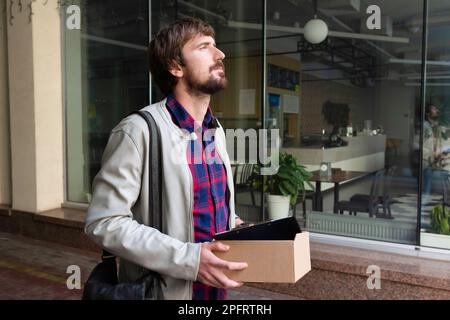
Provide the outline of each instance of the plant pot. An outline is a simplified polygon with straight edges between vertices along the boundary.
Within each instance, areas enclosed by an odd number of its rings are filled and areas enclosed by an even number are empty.
[[[283,218],[288,217],[289,213],[290,196],[286,196],[274,195],[269,194],[268,196],[267,194],[268,213],[268,217],[270,220],[274,220]]]
[[[420,240],[421,246],[425,246],[430,247],[445,249],[450,249],[450,235],[446,235],[433,233],[423,232],[423,230],[420,234],[421,238]]]

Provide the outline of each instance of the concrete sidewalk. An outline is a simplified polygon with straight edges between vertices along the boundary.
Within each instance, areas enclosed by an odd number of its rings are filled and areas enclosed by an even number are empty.
[[[23,299],[40,300],[77,300],[81,298],[82,290],[76,289],[68,290],[67,279],[73,273],[67,273],[68,266],[79,266],[81,273],[81,282],[84,283],[93,267],[99,262],[99,256],[96,252],[85,251],[53,243],[0,232],[0,300],[19,300]],[[235,290],[229,290],[229,299],[236,300],[292,300],[298,298],[265,290],[244,286]]]

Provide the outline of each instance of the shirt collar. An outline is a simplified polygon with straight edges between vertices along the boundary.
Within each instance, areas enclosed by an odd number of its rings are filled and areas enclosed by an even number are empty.
[[[173,122],[181,128],[186,130],[191,133],[194,132],[195,125],[195,121],[193,118],[186,110],[176,99],[172,93],[167,98],[166,106],[171,115]],[[219,127],[217,119],[213,116],[211,108],[209,106],[204,118],[202,125],[202,130],[212,129]]]

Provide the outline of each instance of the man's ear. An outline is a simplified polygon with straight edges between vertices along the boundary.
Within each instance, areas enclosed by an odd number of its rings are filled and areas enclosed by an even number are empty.
[[[174,61],[172,61],[170,68],[169,66],[169,71],[174,77],[179,78],[183,77],[184,73],[182,68],[180,64],[178,62]]]

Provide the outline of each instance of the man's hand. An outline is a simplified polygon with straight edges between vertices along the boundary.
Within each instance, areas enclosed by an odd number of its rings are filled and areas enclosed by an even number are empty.
[[[242,224],[244,224],[244,221],[242,219],[238,218],[236,218],[235,221],[235,227],[237,227]]]
[[[441,153],[435,153],[434,156],[434,163],[438,165],[441,163],[439,162],[449,159],[449,154]]]
[[[247,263],[231,262],[220,259],[214,255],[213,251],[220,251],[225,252],[229,250],[229,246],[219,242],[207,242],[202,244],[201,251],[199,271],[198,270],[197,280],[204,284],[218,288],[234,288],[242,286],[244,284],[230,279],[224,274],[224,270],[242,270],[248,267]]]

